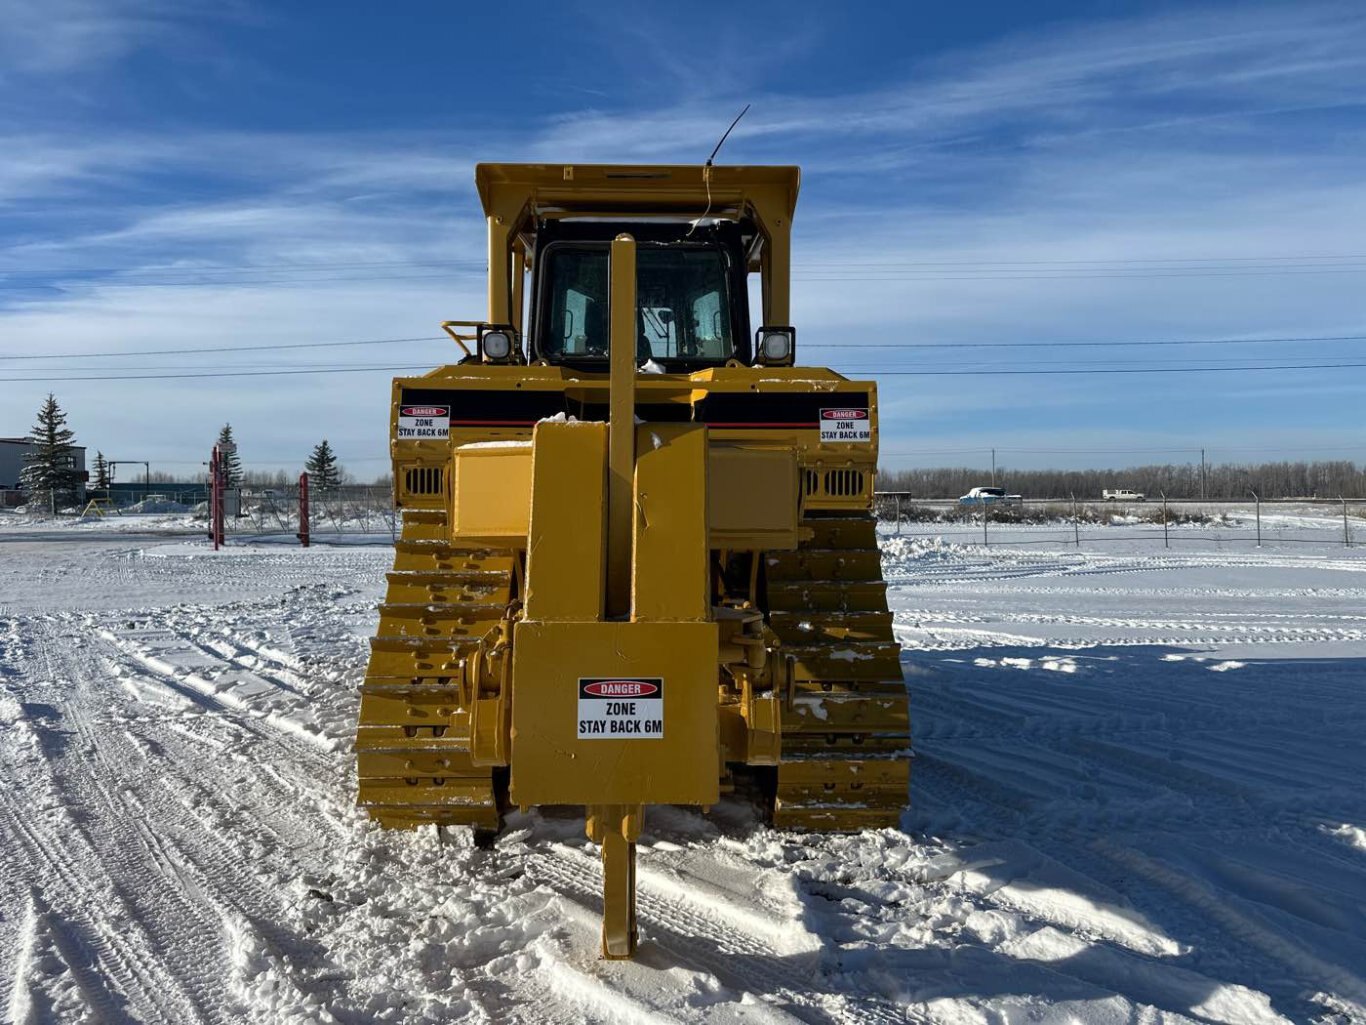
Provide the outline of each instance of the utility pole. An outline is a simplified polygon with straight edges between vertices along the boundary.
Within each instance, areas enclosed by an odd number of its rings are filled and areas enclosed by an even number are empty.
[[[994,447],[991,450],[991,480],[992,486],[996,486],[996,451]]]
[[[1201,453],[1201,497],[1202,501],[1206,500],[1206,493],[1207,489],[1206,480],[1206,467],[1205,450],[1202,446]]]

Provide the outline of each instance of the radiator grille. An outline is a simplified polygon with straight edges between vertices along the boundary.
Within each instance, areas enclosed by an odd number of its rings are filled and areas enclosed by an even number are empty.
[[[862,494],[864,486],[864,475],[862,471],[854,469],[827,470],[824,476],[825,493],[831,497],[854,497]]]
[[[443,467],[420,466],[407,469],[405,473],[405,489],[408,494],[427,496],[442,494],[443,489]]]

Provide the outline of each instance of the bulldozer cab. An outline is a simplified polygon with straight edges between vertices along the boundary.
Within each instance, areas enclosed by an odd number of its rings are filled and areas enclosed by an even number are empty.
[[[744,232],[739,224],[728,223],[699,227],[685,222],[658,224],[625,221],[587,224],[553,220],[538,227],[533,253],[533,286],[527,337],[530,360],[589,369],[605,369],[608,356],[609,250],[611,239],[625,232],[637,240],[636,362],[652,361],[666,372],[687,372],[737,361],[748,364],[751,353]]]
[[[636,358],[641,363],[652,361],[661,372],[684,372],[753,362],[756,352],[749,306],[749,273],[758,273],[762,282],[761,326],[784,327],[788,322],[788,268],[791,222],[800,176],[793,167],[646,166],[640,167],[480,164],[475,173],[489,228],[489,323],[512,327],[528,362],[604,371],[608,368],[609,242],[620,234],[630,234],[637,242]]]

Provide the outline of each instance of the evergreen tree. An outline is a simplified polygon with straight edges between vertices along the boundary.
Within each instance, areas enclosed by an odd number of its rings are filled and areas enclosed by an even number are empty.
[[[337,490],[341,483],[341,470],[335,455],[327,440],[323,439],[313,450],[305,466],[310,478],[310,488],[320,492]]]
[[[24,457],[25,465],[21,472],[20,485],[30,503],[46,505],[53,514],[62,505],[76,501],[80,480],[73,443],[74,432],[66,426],[66,416],[51,392],[37,413],[37,421],[30,434],[33,451]]]
[[[222,475],[225,489],[236,489],[242,484],[243,476],[240,459],[235,449],[235,443],[230,424],[225,424],[218,435],[217,443],[220,448],[220,471]],[[231,451],[223,451],[224,446],[230,447]]]
[[[110,468],[101,451],[97,451],[92,469],[93,485],[96,490],[108,491],[111,483]]]

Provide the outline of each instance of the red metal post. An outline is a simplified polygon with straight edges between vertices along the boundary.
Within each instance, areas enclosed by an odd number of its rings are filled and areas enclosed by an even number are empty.
[[[224,491],[222,471],[222,460],[219,446],[214,446],[211,463],[210,510],[211,527],[210,531],[214,549],[216,552],[224,542]]]
[[[299,479],[299,518],[300,528],[297,536],[303,547],[308,547],[310,543],[309,483],[307,472],[302,472]]]

